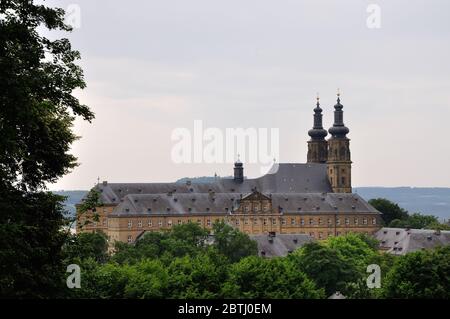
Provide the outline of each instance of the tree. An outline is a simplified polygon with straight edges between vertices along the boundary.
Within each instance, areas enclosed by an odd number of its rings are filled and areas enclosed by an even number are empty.
[[[345,261],[354,266],[361,272],[365,272],[367,267],[376,257],[378,253],[374,247],[365,240],[365,237],[358,234],[350,233],[343,236],[331,237],[327,239],[325,244],[332,249],[334,249],[339,256]]]
[[[298,266],[299,271],[303,272],[316,283],[318,287],[324,288],[327,295],[328,296],[339,290],[340,291],[346,294],[345,288],[347,283],[354,281],[359,278],[360,275],[353,262],[346,262],[336,250],[320,243],[308,243],[300,249],[296,250],[293,254],[289,256]]]
[[[33,298],[45,298],[51,296],[55,297],[60,295],[61,288],[64,284],[62,275],[65,271],[62,262],[63,258],[61,247],[64,243],[67,235],[59,229],[63,226],[61,197],[50,193],[36,193],[24,194],[19,191],[12,190],[8,191],[0,190],[0,283],[0,297]]]
[[[224,284],[222,293],[225,298],[285,298],[307,299],[322,298],[325,296],[323,290],[316,287],[315,283],[304,273],[298,270],[295,264],[286,258],[276,258],[268,259],[255,256],[249,256],[232,265],[229,271],[229,280]]]
[[[76,235],[72,235],[67,241],[63,247],[63,250],[67,257],[65,258],[69,261],[77,258],[82,259],[92,258],[96,261],[100,263],[105,262],[108,258],[108,246],[107,237],[105,233],[101,232],[89,233],[81,233]]]
[[[103,203],[101,199],[101,194],[99,190],[93,187],[82,200],[82,203],[78,206],[77,213],[79,215],[74,218],[80,217],[81,214],[84,214],[90,211],[90,215],[85,217],[87,217],[84,223],[78,221],[77,228],[82,229],[86,225],[92,223],[92,221],[99,222],[100,215],[97,211],[97,207],[103,206]]]
[[[128,282],[125,288],[125,298],[161,298],[168,297],[166,293],[169,279],[167,269],[163,263],[159,260],[151,260],[145,259],[140,262],[132,266],[128,275]]]
[[[450,298],[450,246],[446,246],[437,248],[433,250],[423,250],[410,253],[398,258],[389,272],[382,286],[384,298],[441,298],[446,299]]]
[[[385,225],[389,225],[392,220],[397,219],[403,220],[407,218],[408,212],[402,208],[398,206],[398,204],[392,202],[386,199],[382,198],[373,199],[369,200],[369,204],[375,208],[382,213],[381,217]]]
[[[115,253],[112,259],[119,263],[135,263],[142,259],[147,258],[151,259],[160,258],[169,262],[175,257],[182,257],[186,255],[193,256],[203,251],[205,247],[205,242],[208,235],[208,232],[197,224],[191,223],[176,225],[170,231],[160,232],[148,232],[133,245],[117,242],[115,244]]]
[[[66,235],[60,231],[64,224],[61,202],[63,198],[44,191],[47,183],[54,182],[76,166],[76,158],[69,152],[70,146],[77,137],[72,131],[72,125],[76,116],[91,122],[94,116],[87,106],[81,104],[72,94],[73,89],[85,87],[81,68],[74,63],[79,57],[79,53],[71,48],[70,42],[66,39],[51,40],[39,34],[37,29],[42,26],[50,30],[71,31],[70,27],[64,24],[64,10],[37,5],[30,1],[9,0],[0,2],[0,137],[0,203],[1,207],[0,224],[0,261],[2,277],[1,295],[9,297],[46,297],[58,295],[58,288],[64,287],[64,282],[61,277],[63,270],[61,249]]]
[[[217,248],[218,252],[222,254],[228,258],[230,262],[235,262],[246,256],[257,255],[257,243],[249,238],[249,236],[230,226],[226,224],[222,221],[214,223],[213,227],[214,241],[213,245]]]
[[[203,253],[193,257],[187,255],[181,258],[177,258],[172,261],[168,267],[169,278],[168,291],[167,297],[184,299],[188,298],[219,298],[221,287],[226,278],[227,272],[227,263],[222,259],[217,256],[215,251],[211,248],[207,253]]]
[[[423,215],[419,213],[413,213],[415,214],[408,215],[408,217],[402,220],[398,219],[395,219],[390,222],[389,227],[405,228],[407,227],[415,229],[435,229],[446,230],[450,229],[447,225],[441,224],[436,216],[428,215]]]

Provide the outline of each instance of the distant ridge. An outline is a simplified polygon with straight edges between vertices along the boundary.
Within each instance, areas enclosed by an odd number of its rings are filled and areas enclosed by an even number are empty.
[[[418,212],[428,215],[434,215],[441,219],[450,219],[450,188],[436,187],[357,187],[353,189],[362,197],[367,200],[374,198],[385,198],[397,203],[402,207],[411,213]]]

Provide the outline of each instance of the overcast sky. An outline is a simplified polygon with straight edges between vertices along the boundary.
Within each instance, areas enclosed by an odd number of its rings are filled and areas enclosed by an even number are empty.
[[[177,128],[193,129],[194,120],[202,120],[205,127],[230,128],[280,128],[280,162],[306,162],[308,131],[311,127],[316,92],[320,92],[325,128],[332,126],[336,87],[341,89],[345,124],[349,127],[353,165],[353,186],[450,186],[450,144],[448,136],[450,113],[450,1],[410,0],[383,1],[217,0],[112,1],[46,1],[66,8],[71,4],[77,4],[81,11],[81,26],[68,36],[75,48],[81,52],[87,88],[75,94],[96,113],[96,119],[92,124],[76,122],[75,130],[82,138],[74,144],[72,152],[79,158],[80,165],[56,184],[50,185],[51,189],[86,189],[96,183],[97,179],[113,182],[169,182],[185,176],[232,175],[232,164],[176,164],[171,160],[172,131]],[[365,11],[372,2],[381,7],[381,28],[368,28],[366,22],[370,13]],[[244,164],[247,177],[260,176],[259,166]]]

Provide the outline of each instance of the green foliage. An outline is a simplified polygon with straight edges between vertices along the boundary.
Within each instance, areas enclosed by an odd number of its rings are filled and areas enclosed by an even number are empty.
[[[243,259],[230,267],[229,278],[223,288],[223,295],[227,298],[295,298],[302,299],[323,298],[325,295],[323,289],[317,288],[316,284],[304,273],[299,270],[293,262],[286,258],[279,258],[267,259],[254,256],[250,256]]]
[[[290,257],[297,265],[299,270],[303,272],[316,282],[318,286],[324,288],[327,296],[332,294],[337,291],[346,293],[345,287],[346,283],[355,281],[360,275],[354,264],[346,261],[337,250],[321,243],[310,243],[293,253]]]
[[[364,272],[366,268],[375,257],[377,254],[376,250],[370,245],[366,241],[364,237],[359,234],[349,233],[348,235],[342,236],[331,237],[326,241],[326,245],[331,248],[335,250],[340,257],[351,266],[356,267],[360,272]]]
[[[325,298],[336,291],[340,291],[349,298],[398,298],[433,297],[448,298],[450,271],[450,246],[432,251],[423,251],[403,256],[395,256],[377,251],[375,241],[366,235],[354,234],[330,238],[319,243],[309,243],[286,257],[266,258],[255,256],[248,256],[233,263],[213,244],[205,244],[205,231],[195,224],[175,227],[172,231],[149,233],[134,245],[121,243],[117,244],[118,252],[105,263],[100,263],[94,248],[97,241],[94,234],[76,241],[86,243],[76,247],[75,252],[86,247],[87,252],[73,253],[71,262],[81,265],[81,289],[73,289],[67,292],[66,297],[73,298],[178,298],[184,299],[213,298]],[[381,289],[368,289],[366,282],[368,274],[366,270],[369,264],[378,264],[381,269]],[[231,238],[222,237],[227,243],[236,237],[234,232],[226,232]]]
[[[0,88],[2,95],[0,101],[0,150],[0,178],[3,182],[23,190],[34,190],[45,187],[45,183],[54,181],[76,165],[76,158],[68,153],[71,143],[77,138],[71,130],[75,115],[89,121],[93,119],[93,115],[87,106],[81,104],[72,94],[73,90],[85,87],[82,70],[74,63],[79,57],[79,53],[71,48],[70,42],[66,39],[50,40],[38,33],[37,28],[43,26],[50,30],[70,31],[70,27],[64,24],[64,10],[35,5],[30,1],[1,1],[0,8]]]
[[[414,213],[409,215],[404,219],[400,220],[401,219],[394,219],[389,225],[389,227],[405,228],[407,227],[415,229],[435,229],[446,230],[450,229],[449,225],[441,224],[436,216],[428,215],[423,215],[419,213]]]
[[[108,246],[107,237],[104,233],[100,231],[101,232],[89,233],[81,233],[77,235],[73,235],[68,239],[63,247],[63,252],[65,253],[67,262],[69,262],[77,258],[83,259],[92,258],[96,261],[100,263],[105,262],[108,258]]]
[[[432,250],[426,250],[409,253],[397,259],[387,275],[383,287],[383,297],[388,298],[450,298],[450,245]]]
[[[408,216],[408,212],[402,208],[398,206],[398,204],[392,202],[386,199],[382,198],[378,198],[376,199],[372,199],[367,202],[383,214],[381,216],[385,225],[389,225],[392,220],[396,219],[400,219],[400,220],[404,219]]]
[[[70,31],[70,27],[64,24],[64,10],[51,8],[28,1],[0,1],[0,208],[0,297],[41,298],[58,296],[65,284],[61,275],[63,269],[61,248],[67,235],[60,230],[65,226],[63,218],[62,197],[45,192],[46,184],[55,181],[77,165],[75,157],[69,153],[70,146],[78,137],[71,131],[75,116],[91,122],[94,114],[71,94],[73,90],[85,87],[81,68],[74,63],[79,57],[79,53],[71,48],[70,42],[66,39],[51,40],[38,33],[37,29],[42,26],[48,30]]]
[[[188,256],[176,259],[168,266],[169,278],[169,284],[168,289],[170,293],[167,297],[174,298],[219,298],[221,287],[226,278],[226,264],[222,258],[217,259],[214,250],[210,250],[210,252],[201,254],[194,257]]]
[[[214,241],[214,245],[220,253],[227,257],[231,262],[235,262],[246,256],[257,255],[257,243],[251,240],[248,235],[243,233],[236,229],[226,224],[222,221],[218,222],[213,224]]]
[[[188,223],[174,226],[170,232],[148,232],[139,240],[133,245],[117,242],[115,244],[115,255],[111,258],[119,264],[127,263],[132,264],[146,258],[158,258],[171,260],[175,257],[182,257],[186,255],[194,256],[204,251],[208,232],[196,223]]]
[[[385,225],[389,227],[400,228],[427,229],[431,229],[450,230],[450,226],[445,224],[440,223],[436,216],[429,215],[425,215],[418,213],[409,214],[407,211],[400,207],[396,204],[386,199],[380,198],[369,200],[369,204],[373,206],[378,210],[383,213],[382,218]]]
[[[99,207],[103,206],[103,203],[101,199],[101,194],[98,189],[94,188],[92,188],[86,195],[83,199],[83,202],[79,205],[78,210],[79,213],[84,213],[90,210],[94,213],[96,213],[96,208]],[[98,212],[96,215],[98,216]]]
[[[42,298],[58,296],[63,282],[62,274],[65,270],[62,263],[61,247],[66,240],[67,234],[59,230],[63,227],[61,197],[50,193],[24,193],[14,190],[4,191],[0,187],[0,297],[17,298]]]
[[[165,292],[167,289],[169,276],[166,266],[158,259],[153,260],[145,259],[129,268],[130,270],[128,274],[128,282],[125,288],[124,298],[163,298],[166,296]]]

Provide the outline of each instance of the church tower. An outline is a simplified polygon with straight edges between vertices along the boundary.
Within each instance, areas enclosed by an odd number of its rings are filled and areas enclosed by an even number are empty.
[[[331,135],[328,141],[328,150],[327,171],[329,180],[334,193],[352,193],[351,182],[351,160],[349,142],[351,141],[345,136],[349,133],[349,129],[344,125],[343,118],[343,106],[340,102],[340,94],[338,90],[337,97],[337,104],[333,107],[335,108],[334,115],[334,125],[328,130]]]
[[[322,109],[320,108],[319,97],[317,95],[317,101],[316,108],[314,108],[314,121],[313,128],[308,131],[308,135],[312,138],[308,141],[307,163],[326,163],[328,155],[327,142],[325,139],[328,133],[323,127],[322,122]]]
[[[240,160],[238,154],[238,158],[237,160],[234,164],[234,181],[238,183],[243,183],[244,179],[243,164]]]

